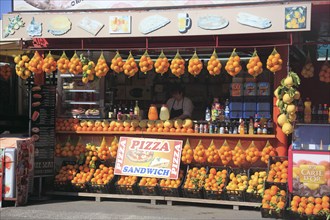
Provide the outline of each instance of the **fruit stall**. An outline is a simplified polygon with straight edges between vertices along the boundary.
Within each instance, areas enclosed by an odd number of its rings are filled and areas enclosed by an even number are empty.
[[[52,187],[46,192],[50,195],[94,197],[98,202],[102,199],[128,199],[147,200],[154,204],[161,200],[171,206],[173,202],[203,203],[233,206],[234,210],[242,207],[260,207],[262,217],[298,219],[311,217],[322,219],[329,217],[329,154],[327,147],[330,143],[325,133],[320,135],[324,159],[314,162],[298,159],[294,155],[295,146],[302,146],[315,141],[299,139],[301,131],[298,122],[307,122],[313,111],[308,112],[308,99],[303,107],[308,91],[303,83],[311,75],[310,54],[303,71],[291,64],[290,55],[295,31],[310,30],[311,4],[301,2],[287,6],[270,5],[273,9],[285,13],[284,26],[276,22],[276,15],[260,13],[267,5],[248,8],[252,12],[267,15],[269,19],[242,12],[236,7],[225,9],[223,14],[227,19],[220,16],[197,17],[204,10],[187,8],[185,14],[171,9],[154,16],[149,10],[143,16],[137,12],[121,13],[117,16],[109,16],[105,13],[96,13],[87,18],[81,13],[55,15],[47,14],[35,15],[20,13],[14,16],[10,15],[9,24],[5,23],[7,37],[15,35],[15,31],[23,35],[24,22],[31,21],[27,30],[34,37],[32,41],[22,41],[22,49],[30,51],[14,57],[16,75],[26,82],[29,100],[29,134],[35,142],[35,155],[34,176],[40,179],[39,187],[41,192],[44,177]],[[164,106],[174,85],[185,86],[185,95],[193,100],[194,110],[192,116],[183,120],[170,118],[168,106]],[[327,60],[320,70],[320,87],[329,89],[330,75]],[[49,31],[40,37],[34,32],[40,32],[41,18],[49,21]],[[102,22],[97,21],[96,17],[111,21],[107,31]],[[292,185],[302,188],[305,194],[298,193]],[[315,170],[314,174],[306,172],[312,165]],[[322,121],[328,113],[325,105]],[[196,26],[190,25],[191,21],[199,22]],[[315,184],[315,175],[321,176]],[[231,14],[238,14],[238,18],[232,18]],[[66,25],[57,27],[59,21]],[[216,13],[219,8],[211,9]],[[292,150],[288,149],[292,141]],[[183,26],[180,20],[183,16]]]

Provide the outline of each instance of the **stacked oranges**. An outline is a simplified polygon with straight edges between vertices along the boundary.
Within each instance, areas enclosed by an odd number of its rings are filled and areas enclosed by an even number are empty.
[[[129,185],[129,186],[134,184],[136,183],[138,178],[135,176],[121,176],[117,183],[119,185],[125,185],[125,186]]]
[[[275,156],[276,156],[276,151],[274,147],[270,145],[271,144],[267,141],[266,145],[263,149],[261,153],[261,161],[262,161],[267,164],[268,164],[269,158]]]
[[[69,72],[74,74],[77,75],[81,73],[82,73],[82,63],[76,52],[75,52],[71,59],[70,58],[69,68]]]
[[[146,74],[149,71],[153,68],[153,62],[149,55],[148,56],[147,50],[141,57],[139,63],[140,71]]]
[[[194,76],[195,76],[199,75],[203,67],[203,63],[202,62],[198,57],[196,51],[190,60],[189,59],[188,68],[188,72]]]
[[[58,69],[62,74],[67,72],[69,70],[69,66],[70,62],[64,51],[63,52],[63,53],[59,60],[57,62],[57,67]]]
[[[156,186],[158,182],[158,179],[156,178],[142,177],[139,183],[139,186]]]
[[[329,196],[317,197],[310,196],[308,197],[302,197],[295,195],[292,199],[290,206],[291,211],[295,213],[299,213],[301,215],[307,215],[308,217],[312,215],[324,216],[325,219],[327,217],[325,216],[330,214],[329,207]]]
[[[204,163],[206,160],[206,152],[201,140],[200,140],[198,144],[194,150],[193,153],[194,160],[198,163]]]
[[[279,189],[277,186],[273,185],[272,186],[264,191],[264,193],[262,201],[262,208],[277,211],[283,210],[285,208],[286,196],[286,191],[284,190]]]
[[[34,55],[30,61],[29,62],[28,69],[32,72],[36,74],[40,74],[43,73],[42,64],[43,66],[43,60],[42,56],[37,52],[39,51],[35,51]]]
[[[237,49],[234,49],[226,64],[225,69],[228,73],[230,75],[234,77],[235,76],[241,71],[242,67],[240,63],[240,58],[235,51]]]
[[[129,55],[129,56],[126,61],[124,65],[123,66],[124,74],[130,77],[134,76],[138,71],[138,67],[136,62],[135,61],[134,57],[132,56],[131,51]]]
[[[215,49],[212,55],[211,54],[210,60],[209,60],[207,65],[207,69],[210,75],[216,76],[214,75],[219,75],[222,67],[221,63],[217,56]]]
[[[282,69],[282,65],[283,61],[281,58],[280,54],[277,52],[275,48],[274,48],[272,52],[269,56],[267,60],[267,69],[271,70],[270,71],[274,73],[281,70]]]
[[[174,58],[171,63],[170,67],[172,74],[173,74],[178,77],[180,78],[180,76],[184,74],[185,68],[185,61],[181,56],[178,51],[176,55]]]
[[[118,51],[117,50],[115,57],[111,60],[111,64],[110,67],[114,72],[118,73],[123,72],[124,61],[123,60]]]
[[[46,57],[43,62],[42,69],[45,73],[49,74],[56,70],[57,66],[57,63],[54,58],[51,54],[50,51]]]
[[[189,168],[187,175],[186,174],[186,179],[184,184],[184,188],[187,189],[199,189],[203,186],[205,182],[206,176],[207,171],[205,167],[197,168],[199,167],[194,167],[190,169]]]
[[[187,139],[186,143],[183,148],[182,153],[181,159],[184,164],[190,164],[192,162],[193,156],[193,151],[189,142],[189,139]]]
[[[163,52],[163,50],[155,62],[154,66],[155,68],[155,72],[160,74],[162,75],[167,72],[170,65],[168,60],[167,58]]]
[[[79,186],[83,187],[85,183],[90,181],[95,171],[95,169],[94,168],[90,168],[86,165],[80,165],[79,168],[80,172],[76,174],[76,176],[72,179],[71,183],[76,185]]]
[[[162,179],[159,181],[159,185],[162,189],[163,191],[167,189],[165,188],[178,188],[180,186],[182,179],[183,181],[184,174],[183,170],[180,170],[179,173],[178,179],[174,180],[168,179]]]
[[[111,181],[114,176],[114,168],[112,167],[108,167],[103,164],[101,164],[97,170],[96,168],[93,178],[91,180],[92,185],[96,184],[98,185],[102,185],[106,184],[110,181]]]
[[[257,50],[255,50],[247,65],[247,69],[249,74],[254,77],[256,77],[263,72],[262,63],[256,51]]]
[[[227,170],[225,169],[217,171],[215,168],[211,168],[207,177],[205,180],[205,182],[204,186],[205,190],[211,190],[215,192],[222,192],[223,188],[224,188],[227,177]]]
[[[109,70],[109,66],[108,66],[104,57],[103,52],[102,52],[95,67],[95,73],[97,77],[104,77],[107,73]]]
[[[111,155],[111,153],[109,147],[107,146],[105,138],[103,137],[102,141],[99,148],[98,147],[97,153],[98,151],[98,156],[101,160],[105,160],[110,159]]]
[[[286,183],[288,178],[288,161],[286,160],[282,161],[284,162],[279,162],[279,161],[273,164],[271,164],[267,179],[267,182],[284,183]]]
[[[60,171],[59,172],[55,177],[55,182],[60,182],[71,181],[76,174],[78,169],[78,165],[77,164],[75,165],[68,164],[66,165],[61,167]]]

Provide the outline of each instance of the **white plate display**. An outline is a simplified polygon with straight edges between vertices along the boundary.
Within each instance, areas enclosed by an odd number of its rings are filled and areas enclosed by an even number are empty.
[[[267,18],[260,17],[252,14],[240,12],[237,16],[237,21],[242,24],[244,25],[248,25],[249,26],[258,28],[263,29],[271,27],[272,24],[270,20]]]
[[[170,20],[168,18],[158,15],[153,15],[143,19],[139,24],[139,31],[144,34],[147,34],[165,26],[169,23],[170,23]]]
[[[65,16],[60,15],[53,18],[48,22],[48,32],[56,36],[65,34],[66,33],[71,29],[71,25],[72,25],[71,21]]]
[[[89,17],[85,17],[78,23],[78,27],[79,27],[88,32],[96,36],[99,31],[103,28],[104,24],[96,20],[90,19]]]
[[[215,30],[224,28],[228,26],[229,22],[224,18],[220,16],[210,15],[208,16],[199,17],[198,22],[198,27],[203,28],[201,29],[211,30]]]

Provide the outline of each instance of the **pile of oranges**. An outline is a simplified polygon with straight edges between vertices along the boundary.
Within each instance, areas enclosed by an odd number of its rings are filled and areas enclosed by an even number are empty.
[[[185,60],[181,58],[180,54],[177,52],[176,56],[174,58],[171,63],[170,67],[172,74],[180,78],[180,76],[184,74],[185,70]]]
[[[225,69],[228,73],[230,75],[234,77],[235,76],[241,71],[242,67],[240,63],[240,58],[235,51],[237,49],[234,49],[226,64]]]
[[[216,54],[215,51],[214,51],[208,62],[207,67],[207,69],[210,75],[219,75],[221,71],[222,66],[221,63]]]
[[[75,146],[72,144],[71,143],[70,137],[68,137],[68,139],[65,143],[63,147],[60,144],[56,144],[55,149],[55,155],[61,157],[70,157],[74,156],[74,152]]]
[[[138,67],[137,63],[136,63],[134,58],[131,53],[130,54],[125,63],[123,66],[124,74],[130,77],[134,76],[138,71]]]
[[[204,186],[205,190],[211,190],[217,192],[222,192],[222,191],[225,186],[226,181],[227,177],[227,170],[225,169],[217,171],[215,168],[211,168],[207,177],[205,180],[205,182]]]
[[[162,75],[167,72],[170,65],[168,60],[166,56],[165,56],[163,52],[162,52],[155,62],[154,64],[155,70],[155,72],[160,74]]]
[[[85,146],[81,143],[81,139],[80,137],[73,151],[73,155],[77,157],[78,159],[80,155],[85,153],[86,149]]]
[[[69,69],[70,62],[64,51],[63,52],[63,53],[59,60],[57,62],[57,67],[58,69],[62,74],[67,73],[67,72]]]
[[[62,182],[71,181],[74,177],[76,174],[78,169],[78,165],[77,164],[75,165],[67,164],[69,165],[62,166],[59,172],[55,177],[55,182]]]
[[[74,118],[76,119],[71,118],[69,119],[65,119],[57,118],[55,124],[55,130],[58,131],[71,131],[75,130],[78,126],[79,122],[79,119]]]
[[[85,183],[89,182],[92,178],[93,174],[94,174],[95,170],[94,168],[90,168],[86,165],[82,165],[84,166],[79,166],[79,170],[80,172],[76,174],[74,178],[72,179],[71,183],[77,186],[84,187],[85,187]]]
[[[77,75],[81,73],[82,73],[82,63],[80,59],[76,53],[75,53],[70,60],[69,65],[69,72],[74,74]]]
[[[116,136],[112,141],[111,143],[110,150],[111,156],[112,158],[116,158],[117,154],[118,146],[118,140]]]
[[[107,64],[102,52],[99,58],[95,67],[95,73],[97,77],[103,77],[107,74],[109,70],[109,66]]]
[[[111,155],[110,148],[107,146],[105,138],[103,137],[102,141],[99,148],[97,150],[97,156],[102,160],[106,160],[111,158]]]
[[[186,174],[186,179],[184,184],[184,188],[189,189],[200,189],[205,183],[206,175],[207,171],[205,167],[197,168],[198,167],[194,167],[190,169],[189,168],[187,175]]]
[[[277,156],[276,151],[274,147],[270,145],[271,144],[267,141],[266,145],[263,149],[261,153],[261,161],[267,164],[268,164],[269,158],[272,157]]]
[[[227,190],[230,191],[230,194],[234,194],[239,193],[236,191],[245,191],[248,185],[248,178],[247,174],[243,172],[244,173],[239,173],[235,174],[234,172],[231,172],[229,176],[230,181],[226,187]]]
[[[144,73],[148,72],[149,71],[153,68],[153,62],[149,55],[148,56],[147,50],[144,55],[141,56],[139,63],[140,71]]]
[[[121,176],[119,180],[117,182],[118,185],[130,186],[136,183],[138,178],[135,176]]]
[[[30,60],[28,56],[26,55],[22,55],[24,56],[16,56],[14,59],[15,64],[16,62],[15,71],[16,69],[16,74],[23,79],[26,79],[31,76],[31,71],[29,69],[29,62]]]
[[[316,198],[311,196],[307,198],[308,197],[305,197],[293,196],[292,200],[290,204],[290,208],[292,212],[297,213],[301,215],[308,215],[306,216],[316,215],[325,216],[330,214],[329,208],[329,196],[324,196],[320,198]]]
[[[247,63],[247,68],[248,72],[251,76],[256,77],[263,72],[262,63],[260,60],[259,56],[257,55],[256,50],[253,55],[249,60],[248,65]]]
[[[158,179],[153,177],[154,178],[146,177],[142,177],[139,183],[139,186],[156,186],[158,183]]]
[[[232,152],[232,158],[233,162],[236,166],[240,166],[244,164],[245,163],[246,153],[242,148],[240,142],[238,142],[238,143],[235,147]]]
[[[279,161],[273,164],[271,164],[267,179],[267,182],[283,183],[287,183],[288,175],[288,161],[286,160],[282,161],[284,162],[279,162]]]
[[[189,60],[188,67],[188,72],[194,76],[195,76],[199,75],[203,67],[203,63],[202,62],[198,57],[196,53],[195,51],[195,53],[191,59]]]
[[[215,145],[213,141],[213,139],[210,145],[207,149],[205,153],[206,154],[207,162],[210,163],[216,163],[219,159],[219,155]]]
[[[175,179],[170,180],[172,179],[161,179],[159,182],[159,186],[163,189],[161,190],[166,190],[166,188],[178,188],[180,186],[182,179],[183,181],[184,174],[183,170],[180,170],[179,173],[178,179],[174,180]]]
[[[200,140],[198,144],[194,150],[193,152],[193,156],[194,160],[198,163],[204,163],[206,160],[206,152],[201,140]]]
[[[193,151],[189,142],[189,140],[188,138],[182,150],[182,154],[181,159],[184,164],[190,164],[192,162],[193,156]]]
[[[282,69],[282,65],[283,61],[281,58],[280,54],[277,52],[275,48],[274,48],[272,53],[269,56],[267,60],[267,69],[268,69],[272,72],[274,73],[281,70]]]
[[[93,184],[102,185],[106,184],[111,181],[114,176],[114,168],[112,167],[108,167],[103,164],[101,164],[97,170],[96,168],[93,178],[91,179],[91,183]]]
[[[229,146],[226,141],[225,141],[223,145],[220,148],[218,152],[219,152],[219,154],[221,161],[223,165],[227,165],[232,159],[232,152]]]
[[[111,60],[111,64],[110,67],[114,72],[118,73],[123,72],[124,61],[123,60],[118,51],[117,50],[115,57]]]
[[[260,153],[258,149],[254,144],[253,141],[251,145],[246,151],[246,161],[252,164],[253,163],[254,163],[259,159],[260,155]]]
[[[43,61],[42,69],[45,73],[50,74],[55,71],[57,67],[57,63],[54,58],[51,54],[50,51],[49,53]]]
[[[32,72],[36,74],[42,74],[43,72],[42,66],[43,64],[43,59],[42,57],[38,52],[37,50],[34,54],[34,55],[29,62],[28,69]]]
[[[284,209],[285,208],[286,198],[287,195],[285,190],[282,190],[277,187],[278,186],[273,185],[272,186],[264,191],[264,193],[262,201],[262,208],[267,209],[278,212]]]

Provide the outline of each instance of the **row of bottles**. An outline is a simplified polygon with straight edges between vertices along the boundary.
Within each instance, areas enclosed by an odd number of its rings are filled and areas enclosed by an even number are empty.
[[[129,106],[127,103],[120,103],[116,105],[117,104],[110,103],[110,104],[107,110],[108,112],[108,118],[111,119],[123,120],[124,119],[138,119],[138,121],[141,117],[140,110],[138,103],[138,101],[135,101],[135,105],[133,104],[134,102],[132,101]]]
[[[325,104],[312,105],[311,99],[308,98],[307,97],[303,107],[301,103],[301,99],[298,105],[298,121],[306,123],[330,123],[330,108]]]
[[[211,110],[208,106],[206,109],[205,114],[205,119],[207,122],[214,121],[218,120],[228,122],[230,118],[229,115],[230,111],[229,110],[229,103],[228,99],[226,100],[224,105],[222,107],[221,105],[218,98],[214,98],[213,102],[211,106]]]

